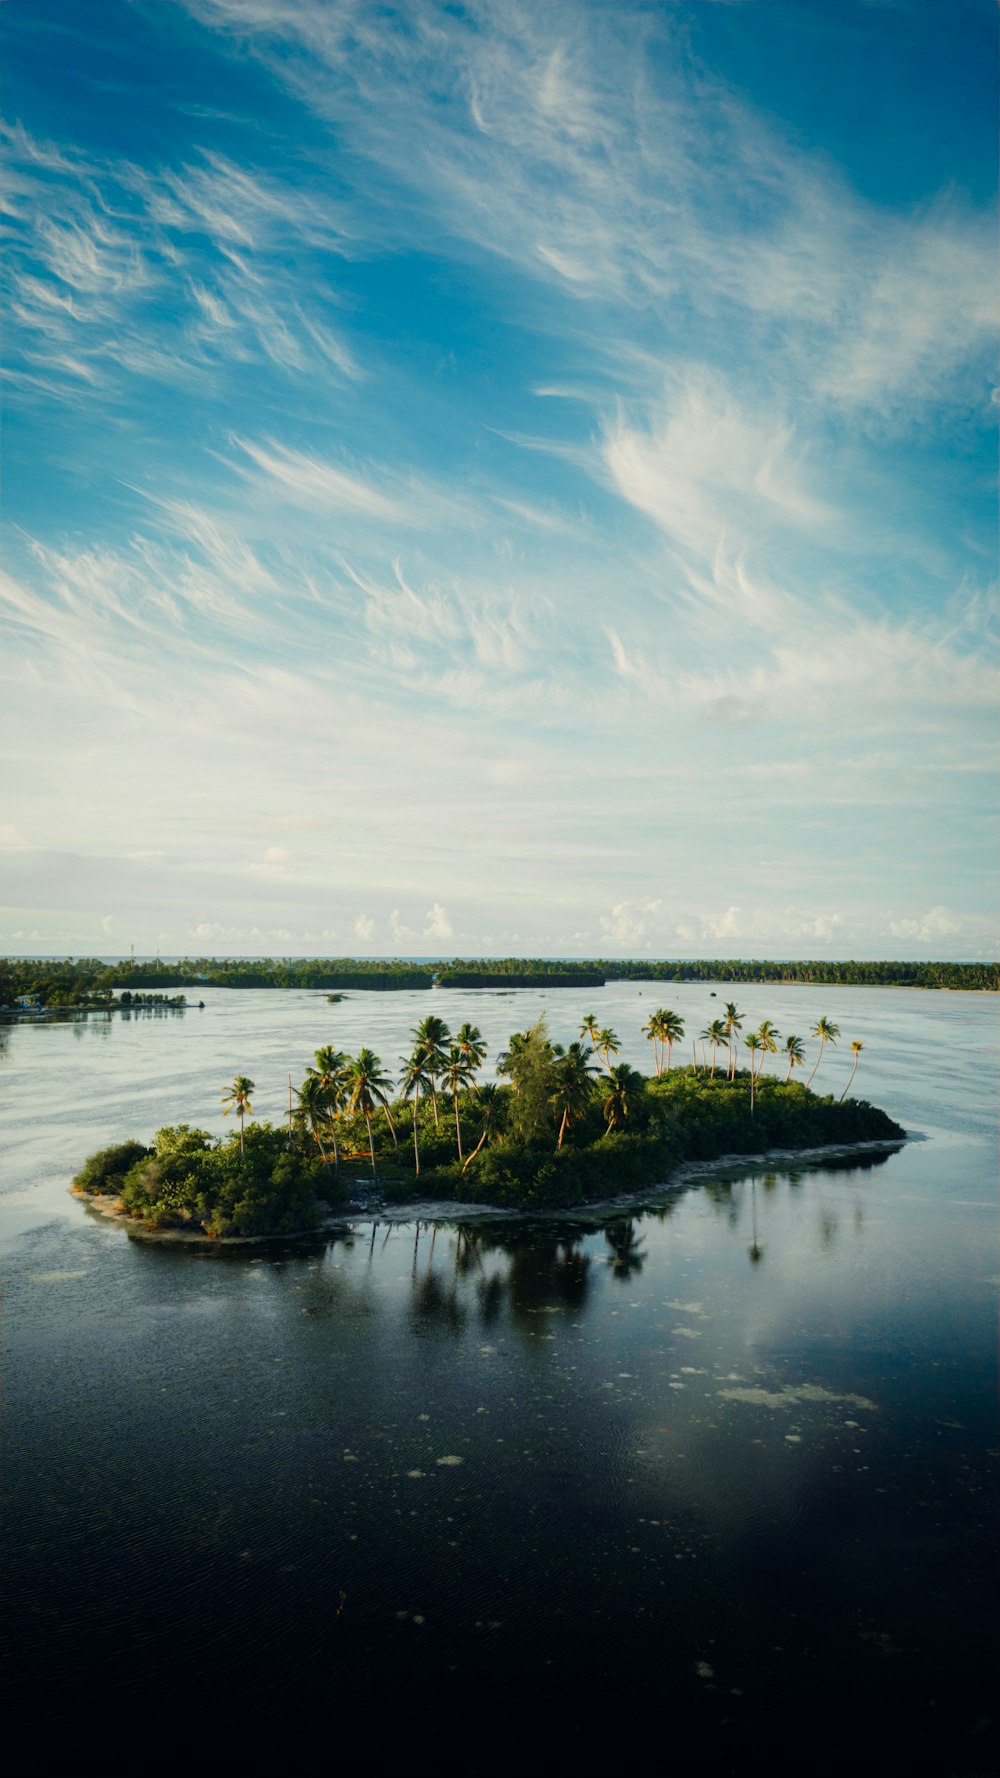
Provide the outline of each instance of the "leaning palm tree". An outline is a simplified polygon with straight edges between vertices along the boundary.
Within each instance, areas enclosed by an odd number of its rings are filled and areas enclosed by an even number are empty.
[[[255,1091],[255,1083],[247,1077],[238,1074],[234,1079],[232,1085],[222,1097],[225,1116],[233,1109],[238,1113],[240,1121],[240,1144],[241,1156],[245,1154],[244,1139],[244,1115],[253,1115],[249,1097]]]
[[[557,1150],[561,1149],[565,1133],[571,1121],[586,1110],[592,1095],[592,1067],[587,1053],[580,1042],[572,1042],[564,1054],[558,1057],[554,1069],[556,1085],[552,1100],[556,1113],[562,1114],[557,1143]]]
[[[374,1181],[378,1182],[371,1114],[380,1106],[388,1114],[388,1095],[392,1085],[391,1079],[382,1069],[381,1059],[364,1046],[355,1058],[349,1060],[346,1082],[347,1096],[347,1113],[352,1114],[360,1110],[364,1117],[368,1134]]]
[[[580,1038],[589,1037],[593,1050],[598,1048],[599,1027],[596,1015],[588,1014],[583,1019],[580,1030]]]
[[[847,1095],[853,1082],[857,1069],[858,1061],[861,1050],[865,1047],[863,1042],[855,1040],[851,1043],[850,1047],[854,1057],[854,1062],[848,1082],[841,1096],[841,1103]]]
[[[499,1120],[501,1103],[501,1088],[491,1083],[486,1083],[478,1090],[477,1097],[478,1108],[483,1120],[482,1130],[478,1143],[465,1160],[462,1167],[463,1175],[496,1128]]]
[[[820,1037],[820,1051],[807,1084],[807,1088],[811,1087],[813,1079],[820,1063],[826,1043],[835,1044],[840,1035],[839,1027],[823,1015],[813,1028],[812,1035]]]
[[[785,1051],[788,1057],[788,1067],[786,1075],[786,1083],[791,1077],[792,1071],[795,1066],[805,1066],[805,1055],[802,1041],[798,1036],[790,1035],[785,1040]]]
[[[433,1092],[434,1080],[428,1061],[418,1051],[409,1058],[402,1061],[403,1073],[400,1090],[404,1098],[413,1098],[413,1137],[415,1160],[415,1174],[419,1179],[420,1169],[417,1118],[420,1095],[428,1096]]]
[[[726,1041],[726,1034],[724,1021],[720,1019],[714,1019],[701,1034],[700,1041],[710,1043],[712,1047],[712,1061],[710,1078],[714,1079],[718,1047]]]

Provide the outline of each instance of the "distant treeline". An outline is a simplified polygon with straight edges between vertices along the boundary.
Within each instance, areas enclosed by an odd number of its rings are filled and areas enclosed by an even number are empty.
[[[543,984],[547,988],[573,988],[604,987],[606,978],[603,973],[596,971],[558,971],[550,966],[545,970],[528,967],[515,972],[502,968],[472,968],[448,966],[438,968],[436,978],[438,985],[449,988],[531,988]]]
[[[42,959],[0,959],[0,1006],[11,1007],[19,995],[37,995],[45,1006],[75,1006],[96,994],[110,997],[115,991],[199,987],[358,990],[430,989],[434,984],[464,988],[598,987],[614,979],[718,983],[821,983],[996,991],[1000,988],[1000,963],[973,963],[872,961],[660,960],[590,959],[568,967],[566,959],[457,959],[415,963],[384,959],[230,959],[204,958],[132,963],[127,959],[111,965],[97,958]]]
[[[590,966],[603,969],[607,979],[653,979],[667,981],[817,983],[921,987],[997,991],[1000,987],[1000,962],[967,963],[878,961],[833,961],[819,960],[792,962],[757,960],[685,960],[677,961],[610,963]]]

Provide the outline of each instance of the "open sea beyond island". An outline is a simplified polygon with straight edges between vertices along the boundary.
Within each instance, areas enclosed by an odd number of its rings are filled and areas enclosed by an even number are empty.
[[[237,1071],[255,1080],[254,1113],[277,1121],[318,1046],[371,1047],[394,1076],[420,1018],[473,1019],[488,1040],[487,1078],[510,1035],[546,1011],[552,1038],[567,1044],[591,1010],[622,1036],[621,1060],[653,1070],[642,1026],[655,1006],[673,1006],[692,1033],[721,1013],[728,986],[623,982],[598,990],[353,992],[335,1006],[322,993],[205,989],[203,1011],[79,1016],[0,1028],[5,1194],[5,1659],[9,1710],[45,1725],[101,1710],[101,1739],[133,1722],[154,1739],[216,1727],[233,1753],[274,1729],[292,1757],[322,1732],[328,1757],[428,1752],[444,1770],[485,1771],[501,1749],[533,1758],[655,1745],[673,1770],[976,1774],[995,1769],[997,1491],[997,1000],[988,994],[835,987],[738,986],[747,1031],[764,1017],[805,1036],[822,1013],[841,1027],[813,1086],[840,1096],[851,1069],[850,1040],[865,1043],[853,1092],[883,1107],[914,1138],[897,1152],[714,1167],[633,1207],[520,1220],[354,1220],[302,1243],[202,1250],[135,1239],[67,1193],[71,1176],[96,1148],[184,1121],[225,1133],[220,1098]]]

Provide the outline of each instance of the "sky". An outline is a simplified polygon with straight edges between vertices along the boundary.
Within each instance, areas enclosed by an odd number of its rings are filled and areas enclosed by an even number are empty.
[[[994,958],[997,954],[996,10],[987,0],[93,0],[7,0],[0,10],[4,66],[3,805],[0,815],[0,950],[11,953],[698,957]]]

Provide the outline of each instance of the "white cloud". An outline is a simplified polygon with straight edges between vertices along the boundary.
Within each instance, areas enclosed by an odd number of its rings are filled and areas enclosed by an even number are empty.
[[[931,944],[944,939],[949,939],[961,931],[963,924],[962,920],[942,905],[937,905],[921,916],[889,919],[889,931],[894,938],[905,940],[916,940],[923,944]]]
[[[810,487],[804,452],[787,420],[748,412],[718,371],[693,366],[674,374],[659,411],[651,407],[640,422],[629,421],[623,408],[606,426],[602,446],[603,462],[615,488],[632,505],[645,513],[675,542],[701,560],[711,561],[730,531],[757,533],[774,526],[824,530],[837,516],[829,502]]]
[[[430,940],[439,941],[451,940],[454,936],[454,930],[446,910],[439,902],[435,902],[425,916],[427,922],[424,929],[424,937]]]
[[[374,937],[376,928],[374,919],[360,913],[353,922],[352,929],[356,937],[364,943],[369,943]]]
[[[614,946],[627,949],[631,947],[649,949],[651,937],[658,924],[656,918],[664,904],[661,899],[652,899],[637,904],[627,900],[620,901],[611,908],[610,914],[599,916],[602,940],[610,943]]]
[[[415,932],[401,920],[398,909],[394,909],[390,912],[388,921],[390,937],[394,945],[401,946],[409,944],[416,936]]]
[[[413,523],[415,518],[408,505],[385,494],[361,477],[337,466],[269,441],[269,448],[235,437],[232,441],[269,477],[297,498],[326,510],[333,508],[399,523]]]

